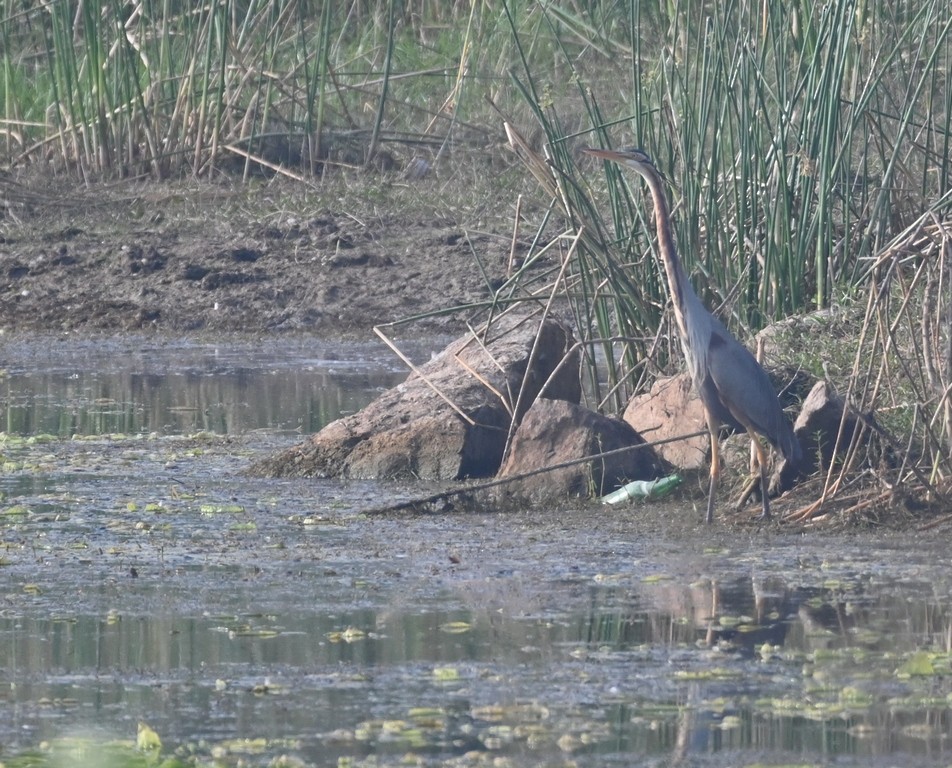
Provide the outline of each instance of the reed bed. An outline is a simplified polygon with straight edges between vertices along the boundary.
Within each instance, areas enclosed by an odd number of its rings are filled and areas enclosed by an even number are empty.
[[[546,89],[529,65],[512,74],[545,135],[544,146],[534,153],[515,140],[514,147],[581,237],[563,280],[587,348],[601,346],[608,360],[607,380],[592,379],[597,391],[617,405],[642,386],[647,368],[664,371],[680,352],[668,341],[677,335],[665,327],[666,290],[653,243],[654,228],[637,179],[611,164],[604,169],[586,166],[572,150],[580,140],[597,145],[635,144],[647,150],[670,181],[676,241],[703,300],[744,338],[773,319],[869,298],[858,338],[846,342],[856,359],[848,375],[834,383],[857,410],[878,415],[877,429],[890,450],[872,474],[884,498],[897,499],[910,486],[943,504],[949,495],[952,373],[952,296],[948,232],[952,227],[952,170],[950,164],[952,17],[946,4],[927,0],[914,7],[834,0],[818,5],[676,3],[648,11],[631,2],[628,23],[605,34],[629,34],[632,72],[625,80],[621,113],[604,86],[573,66],[577,93],[571,102],[588,124],[567,132],[562,108],[538,96]],[[820,493],[825,502],[857,479],[859,439],[843,462],[830,470]],[[826,375],[824,356],[836,351],[820,337],[799,360],[819,376]]]
[[[418,146],[438,154],[454,142],[486,143],[487,126],[466,122],[487,89],[502,78],[493,65],[510,44],[508,30],[495,22],[491,4],[421,2],[402,4],[353,0],[341,4],[303,0],[231,0],[185,3],[175,0],[139,0],[135,2],[64,0],[25,4],[15,0],[0,0],[0,154],[9,163],[39,162],[89,178],[140,175],[162,178],[183,173],[209,177],[220,171],[267,172],[308,179],[322,173],[328,164],[390,167],[385,146]]]

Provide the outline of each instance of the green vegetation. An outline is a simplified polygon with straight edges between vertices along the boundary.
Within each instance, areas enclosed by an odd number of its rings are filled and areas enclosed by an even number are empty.
[[[778,341],[786,357],[823,378],[828,357],[848,359],[833,382],[849,403],[879,419],[864,426],[824,485],[823,498],[844,489],[847,477],[863,466],[875,468],[880,503],[895,503],[905,484],[927,489],[933,501],[952,473],[948,448],[952,443],[952,305],[948,291],[952,181],[949,153],[952,136],[952,18],[945,3],[928,1],[897,9],[884,4],[833,0],[819,5],[705,4],[686,1],[655,8],[634,2],[614,26],[591,24],[593,41],[613,40],[631,71],[608,65],[614,84],[596,76],[567,45],[560,48],[575,98],[551,96],[551,85],[526,57],[512,75],[545,135],[543,146],[532,146],[519,135],[520,126],[508,126],[510,143],[567,219],[561,269],[515,282],[510,296],[561,292],[572,299],[585,350],[599,346],[610,367],[605,387],[591,356],[591,387],[600,402],[618,411],[645,378],[680,357],[675,331],[665,333],[663,318],[667,297],[659,261],[651,255],[655,231],[636,176],[608,166],[602,183],[573,150],[580,133],[594,144],[638,144],[647,150],[671,182],[675,237],[688,272],[696,275],[702,299],[743,336],[745,331],[794,314],[847,305],[858,319],[839,345],[823,331],[838,319],[823,318]],[[865,446],[872,430],[882,450],[873,458]],[[513,20],[513,39],[523,39]],[[549,13],[553,30],[562,23]]]
[[[512,43],[508,26],[498,22],[498,10],[487,3],[413,4],[363,2],[324,3],[313,0],[251,0],[196,4],[167,0],[94,4],[68,0],[26,5],[15,0],[1,0],[0,5],[0,96],[3,106],[0,143],[7,162],[43,161],[87,175],[150,175],[159,178],[183,172],[209,177],[221,170],[250,172],[269,167],[297,177],[322,173],[329,158],[334,165],[390,165],[385,145],[417,147],[438,154],[459,142],[486,143],[488,110],[483,97],[504,87]],[[537,13],[525,33],[532,35],[544,25]]]

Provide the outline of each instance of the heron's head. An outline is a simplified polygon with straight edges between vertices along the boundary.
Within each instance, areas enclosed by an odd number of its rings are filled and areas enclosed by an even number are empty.
[[[641,149],[632,147],[615,150],[606,150],[587,147],[582,150],[586,154],[605,160],[609,160],[636,171],[643,176],[653,175],[661,176],[660,172],[656,169],[650,157]]]

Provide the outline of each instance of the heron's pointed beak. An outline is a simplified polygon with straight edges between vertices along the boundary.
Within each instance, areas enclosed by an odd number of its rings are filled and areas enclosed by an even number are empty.
[[[611,150],[600,149],[592,147],[583,147],[581,151],[586,154],[602,159],[618,162],[623,162],[628,159],[628,155],[622,152]]]
[[[637,166],[646,167],[650,167],[652,170],[663,182],[670,183],[664,175],[654,164],[651,160],[639,150],[636,154],[625,150],[619,150],[621,151],[601,149],[590,147],[583,147],[580,152],[604,160],[613,161],[626,167],[638,169]]]

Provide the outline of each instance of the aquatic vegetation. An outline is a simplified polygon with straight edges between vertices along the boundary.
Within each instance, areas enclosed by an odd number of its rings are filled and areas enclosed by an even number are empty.
[[[348,627],[340,631],[329,632],[325,636],[331,643],[354,643],[366,639],[368,636],[366,632],[356,627]]]
[[[363,484],[268,482],[241,475],[242,457],[274,437],[256,433],[195,443],[187,436],[7,443],[1,450],[22,467],[0,478],[0,528],[0,687],[0,730],[4,767],[84,765],[212,768],[339,765],[606,765],[673,761],[679,748],[711,765],[825,763],[864,767],[877,754],[896,764],[926,764],[942,752],[944,716],[952,704],[952,665],[947,640],[952,622],[952,584],[944,541],[895,534],[820,536],[774,531],[754,534],[666,529],[666,519],[684,512],[675,505],[647,511],[645,519],[623,519],[601,505],[515,514],[367,517],[360,510],[379,499],[380,488]]]

